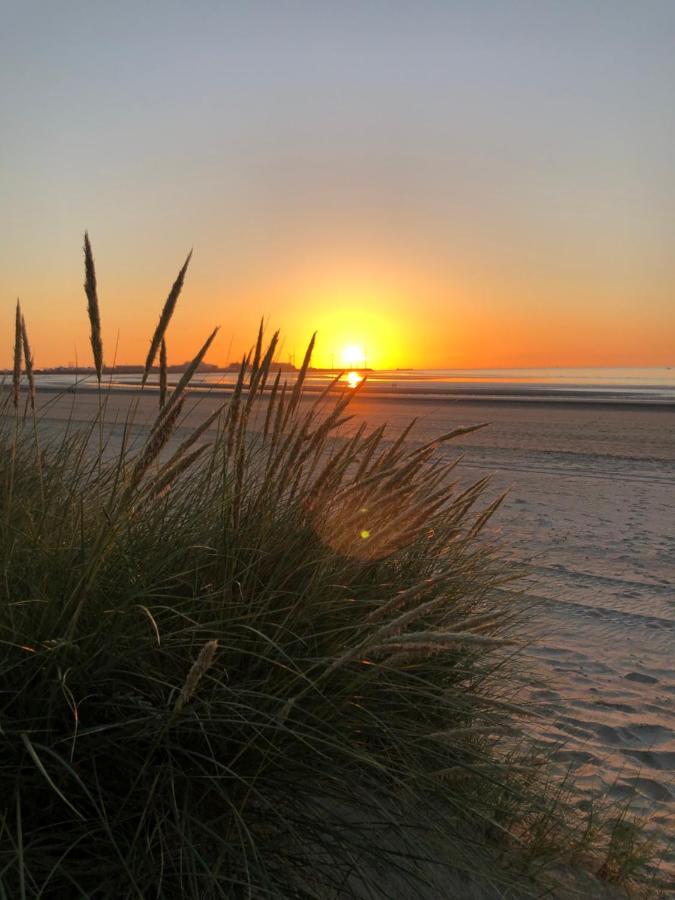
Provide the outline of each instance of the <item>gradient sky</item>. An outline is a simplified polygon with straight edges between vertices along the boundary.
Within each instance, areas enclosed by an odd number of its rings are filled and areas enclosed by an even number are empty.
[[[22,300],[38,366],[90,360],[82,278],[81,233],[89,228],[97,263],[107,361],[140,362],[173,276],[192,245],[196,252],[168,339],[170,362],[191,356],[213,325],[222,327],[210,361],[226,364],[251,344],[260,315],[284,332],[283,358],[301,351],[313,329],[319,329],[316,365],[339,364],[346,344],[362,345],[373,366],[675,365],[675,1],[509,0],[446,2],[268,2],[16,0],[0,3],[0,320],[4,336],[0,365],[9,365],[14,298]]]

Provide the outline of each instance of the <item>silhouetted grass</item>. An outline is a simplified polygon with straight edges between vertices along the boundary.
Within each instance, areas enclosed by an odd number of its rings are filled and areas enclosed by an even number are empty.
[[[103,364],[103,345],[99,304],[94,260],[88,232],[84,233],[85,278],[84,287],[87,300],[87,310],[90,323],[90,340],[98,382],[101,383]]]
[[[419,450],[386,438],[383,428],[340,437],[351,396],[330,389],[314,400],[302,394],[311,346],[295,383],[288,387],[271,370],[278,334],[265,347],[262,326],[255,347],[245,359],[233,394],[197,428],[177,439],[190,379],[214,338],[214,330],[159,411],[141,447],[131,451],[125,438],[116,456],[106,451],[104,421],[38,448],[34,429],[4,428],[0,474],[0,688],[0,895],[6,897],[441,897],[430,884],[461,876],[508,891],[511,882],[564,848],[572,831],[563,806],[544,785],[547,765],[536,757],[518,701],[519,619],[507,586],[514,574],[480,532],[494,508],[484,498],[485,480],[461,491],[451,482],[453,463],[438,461],[438,445],[467,431],[460,429]],[[91,247],[85,238],[92,338],[98,373],[104,350],[94,335],[98,319]]]
[[[171,288],[164,305],[155,331],[152,336],[141,383],[145,384],[152,367],[158,351],[165,354],[165,347],[163,350],[164,338],[184,282],[185,275],[193,252],[190,251]]]

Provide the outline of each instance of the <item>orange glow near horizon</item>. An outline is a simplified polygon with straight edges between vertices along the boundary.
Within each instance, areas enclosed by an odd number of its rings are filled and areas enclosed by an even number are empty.
[[[214,325],[222,326],[206,361],[223,366],[240,359],[253,345],[261,314],[265,316],[267,335],[280,327],[281,339],[277,360],[300,362],[313,331],[318,332],[311,365],[320,368],[371,369],[424,368],[486,368],[672,365],[672,335],[675,331],[675,307],[664,302],[660,317],[612,315],[613,308],[632,309],[627,287],[622,294],[591,283],[577,286],[573,295],[566,284],[544,285],[533,277],[514,286],[490,276],[488,267],[479,277],[468,265],[433,269],[430,260],[411,254],[373,254],[370,261],[351,255],[349,248],[328,261],[314,253],[312,266],[296,267],[277,258],[261,262],[262,277],[223,279],[222,264],[216,255],[192,262],[167,335],[169,363],[182,363],[192,358]],[[166,294],[181,260],[172,267],[156,247],[157,261],[145,271],[143,253],[137,249],[132,265],[120,265],[126,254],[118,247],[110,248],[94,243],[106,363],[142,364]],[[58,278],[51,281],[39,272],[25,274],[26,288],[20,296],[37,368],[65,365],[91,366],[86,302],[82,288],[81,255],[75,246]],[[4,334],[13,332],[14,301],[4,303]],[[12,340],[0,347],[0,367],[11,368]]]
[[[299,272],[288,272],[287,278],[289,302],[280,306],[280,316],[286,317],[288,332],[287,345],[294,347],[297,339],[297,358],[313,330],[318,333],[312,365],[322,368],[344,368],[352,370],[364,368],[389,369],[408,364],[407,359],[420,356],[420,345],[424,344],[423,335],[415,335],[410,328],[407,295],[414,290],[412,274],[393,266],[390,260],[374,259],[370,261],[351,261],[350,265],[318,260],[314,266]],[[410,338],[409,344],[404,338],[405,334]]]

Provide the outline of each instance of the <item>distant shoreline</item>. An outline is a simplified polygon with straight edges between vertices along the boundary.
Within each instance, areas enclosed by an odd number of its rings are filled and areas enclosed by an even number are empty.
[[[494,403],[525,406],[617,408],[661,410],[675,412],[675,396],[671,399],[655,397],[639,397],[639,391],[616,392],[585,390],[574,391],[555,389],[522,389],[515,392],[512,387],[502,389],[453,386],[453,391],[443,392],[432,389],[418,388],[411,390],[389,388],[384,390],[374,386],[369,390],[367,386],[356,392],[355,400],[364,401],[399,403],[404,402],[420,402],[432,404]],[[87,381],[73,386],[53,385],[38,385],[38,393],[59,394],[94,394],[98,392],[98,385]],[[104,383],[103,390],[116,395],[140,396],[158,394],[159,388],[154,384],[146,384],[143,389],[138,385],[117,384],[109,385]],[[196,398],[216,396],[226,398],[233,393],[233,385],[216,385],[193,386],[187,390],[189,395]],[[325,391],[325,385],[306,384],[303,391],[308,394],[319,394]],[[345,393],[353,389],[337,387],[334,393]],[[11,386],[4,384],[4,390],[9,392]],[[27,388],[22,384],[21,391]]]

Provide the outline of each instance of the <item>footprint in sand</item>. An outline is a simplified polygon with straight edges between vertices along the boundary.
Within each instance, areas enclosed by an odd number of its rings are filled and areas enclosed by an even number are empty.
[[[624,677],[625,679],[636,682],[647,684],[654,684],[658,682],[658,679],[648,675],[637,672],[628,672]]]

